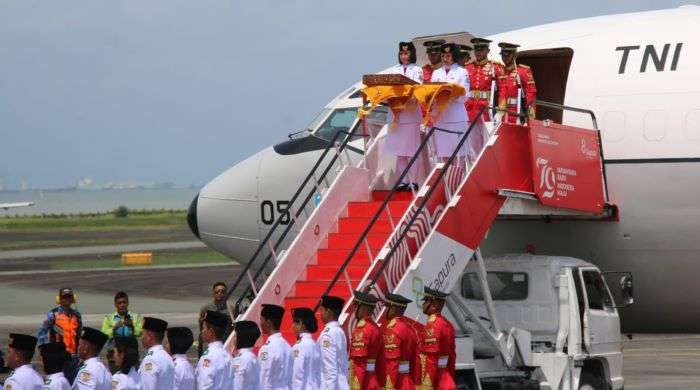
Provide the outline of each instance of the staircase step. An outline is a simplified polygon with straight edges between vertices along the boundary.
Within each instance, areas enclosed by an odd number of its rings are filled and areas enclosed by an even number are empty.
[[[306,273],[306,280],[329,281],[334,277],[340,266],[332,265],[334,266],[308,265]],[[361,279],[367,271],[367,266],[349,266],[345,269],[351,279]]]
[[[329,282],[319,281],[296,281],[294,289],[294,296],[299,297],[318,297],[322,296],[329,284]],[[328,293],[330,295],[350,294],[346,281],[342,278],[336,282]],[[360,279],[350,280],[353,288],[360,284]]]
[[[356,244],[361,235],[360,233],[342,234],[344,233],[330,233],[328,236],[328,248],[337,249],[352,249]],[[377,253],[383,246],[387,238],[388,234],[367,234],[366,239],[373,253]],[[361,245],[364,250],[364,242]]]
[[[350,249],[319,249],[317,252],[317,265],[330,266],[338,266],[342,264],[350,252]],[[359,248],[353,256],[351,260],[351,265],[364,266],[369,266],[371,262],[365,248]],[[371,253],[376,256],[376,253]]]
[[[373,217],[376,212],[383,203],[379,201],[373,201],[371,202],[349,202],[347,207],[348,213],[347,217]],[[391,215],[394,220],[399,220],[411,202],[407,201],[390,201],[388,205],[388,210],[390,210]],[[379,219],[388,219],[387,209],[384,209]]]
[[[362,233],[372,218],[349,218],[345,217],[338,220],[338,233]],[[384,219],[378,219],[374,224],[370,230],[370,234],[390,234],[392,231],[392,227],[388,218]],[[393,219],[394,224],[398,223],[401,217],[399,216]]]
[[[401,200],[406,201],[410,201],[413,199],[413,195],[412,191],[408,190],[403,190],[399,191],[395,191],[391,198],[391,201],[397,201]],[[390,191],[372,191],[372,199],[376,201],[382,201],[386,198]]]

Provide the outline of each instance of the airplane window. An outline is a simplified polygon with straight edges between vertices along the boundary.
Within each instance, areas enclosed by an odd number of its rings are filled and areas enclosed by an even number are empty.
[[[320,111],[307,127],[307,129],[313,130],[317,128],[328,115],[332,110],[333,109],[324,108],[324,109]]]
[[[515,300],[525,300],[528,296],[528,274],[519,272],[487,272],[487,279],[490,289],[492,299],[496,301]],[[462,296],[467,299],[474,300],[483,300],[483,295],[477,274],[475,273],[466,273],[462,278],[461,288]]]
[[[344,108],[335,110],[331,115],[314,134],[318,137],[331,141],[338,131],[344,131],[348,132],[355,121],[357,117],[357,108]]]

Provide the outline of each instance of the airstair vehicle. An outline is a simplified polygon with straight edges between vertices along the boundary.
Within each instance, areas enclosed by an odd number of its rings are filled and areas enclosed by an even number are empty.
[[[503,388],[584,389],[623,388],[622,359],[619,319],[611,291],[598,269],[590,263],[572,258],[522,255],[483,259],[478,248],[497,216],[504,218],[580,218],[602,223],[614,222],[618,214],[607,198],[601,143],[594,116],[590,111],[538,101],[555,109],[581,111],[593,118],[593,130],[530,119],[523,124],[472,122],[448,161],[438,163],[431,158],[432,138],[440,129],[428,126],[418,149],[402,172],[391,172],[382,153],[386,128],[386,106],[363,106],[364,115],[349,132],[337,132],[229,290],[229,297],[235,304],[234,319],[258,321],[262,303],[282,304],[287,310],[304,306],[318,309],[322,294],[341,296],[347,303],[340,319],[348,335],[356,322],[351,311],[353,290],[364,290],[382,297],[389,291],[414,299],[405,315],[425,322],[420,306],[424,286],[452,293],[443,312],[457,330],[456,381],[462,389]],[[475,161],[467,167],[457,154],[472,133],[483,132],[486,142]],[[426,179],[415,188],[398,190],[414,164]],[[631,303],[631,276],[623,273],[619,290],[627,304]],[[290,343],[295,342],[290,314],[284,317],[281,332]],[[363,157],[358,161],[347,152],[361,144]],[[232,352],[234,334],[225,345]],[[299,230],[295,237],[289,239],[291,229]]]

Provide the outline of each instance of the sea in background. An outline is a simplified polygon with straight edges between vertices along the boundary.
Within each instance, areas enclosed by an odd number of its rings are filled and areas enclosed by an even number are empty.
[[[199,190],[198,188],[168,188],[166,189],[115,189],[93,190],[40,190],[10,191],[0,192],[0,203],[25,202],[34,202],[35,206],[4,210],[0,209],[0,217],[11,215],[71,214],[103,212],[109,212],[120,206],[125,206],[131,209],[155,210],[160,209],[187,209]]]

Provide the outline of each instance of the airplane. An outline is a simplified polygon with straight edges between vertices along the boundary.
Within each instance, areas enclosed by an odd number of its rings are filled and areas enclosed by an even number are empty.
[[[24,207],[28,207],[33,206],[36,204],[33,202],[16,202],[12,203],[0,203],[0,209],[8,210],[10,209]]]
[[[625,333],[700,332],[698,276],[700,269],[700,208],[696,191],[700,190],[700,38],[700,6],[682,6],[674,9],[601,16],[546,24],[485,37],[492,40],[490,58],[496,59],[498,42],[520,43],[518,62],[532,67],[538,90],[538,99],[594,110],[601,130],[610,202],[619,208],[619,220],[615,222],[529,220],[497,219],[481,249],[487,255],[529,252],[540,254],[574,256],[593,262],[605,271],[629,271],[634,275],[636,304],[621,311]],[[354,112],[361,104],[358,83],[341,93],[329,103],[304,131],[290,135],[289,139],[258,152],[224,172],[203,187],[190,206],[188,221],[194,234],[210,247],[240,261],[246,261],[279,215],[285,212],[289,199],[334,134],[358,125]],[[590,117],[540,106],[536,117],[575,126],[591,128]],[[418,49],[425,40],[439,38],[458,43],[467,43],[473,34],[455,33],[413,39]],[[426,63],[425,53],[419,53],[418,64]]]

